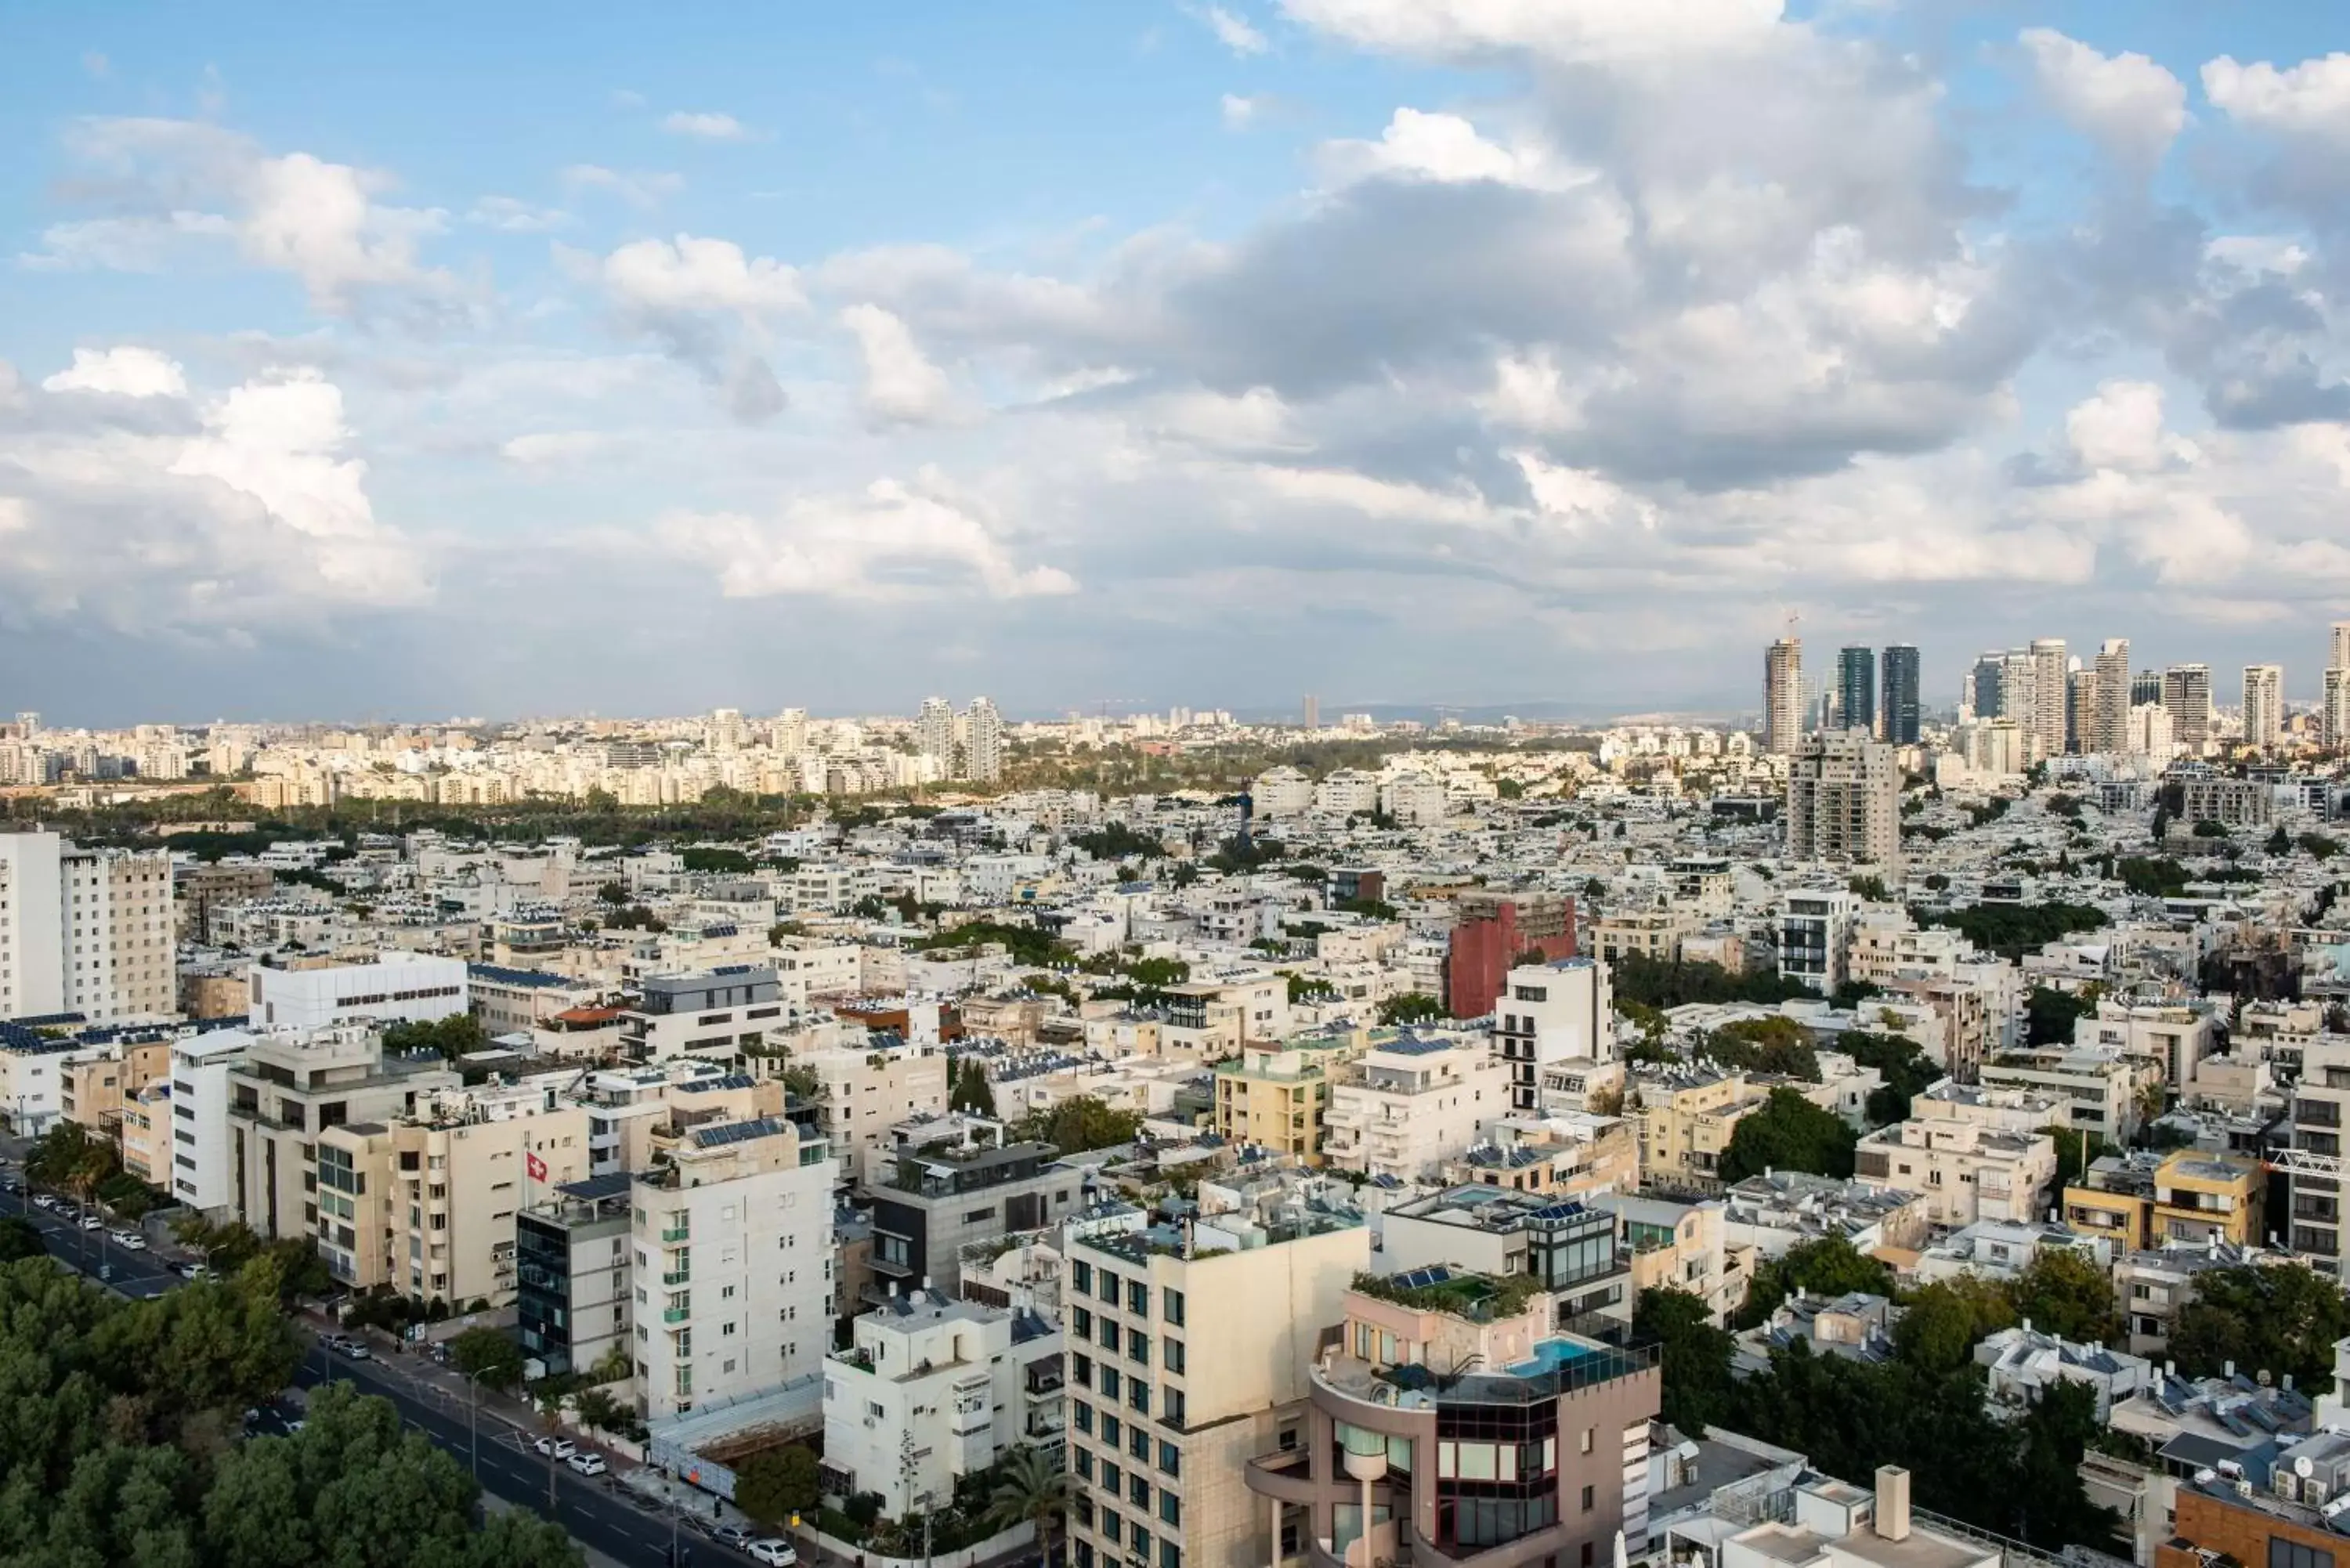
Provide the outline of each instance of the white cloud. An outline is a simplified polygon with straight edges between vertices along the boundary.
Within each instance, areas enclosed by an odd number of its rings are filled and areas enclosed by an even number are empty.
[[[158,351],[138,346],[119,346],[100,350],[75,349],[73,365],[43,379],[43,389],[52,392],[88,392],[134,398],[163,397],[182,400],[189,392],[181,365]]]
[[[652,209],[683,187],[683,178],[671,171],[623,171],[595,164],[573,164],[561,171],[559,177],[568,189],[607,192],[635,207]]]
[[[613,439],[605,432],[580,431],[525,433],[507,440],[499,448],[501,457],[525,469],[575,464],[610,447]]]
[[[2111,379],[2100,385],[2095,395],[2075,405],[2066,416],[2066,437],[2073,454],[2083,468],[2142,474],[2199,461],[2200,454],[2193,443],[2165,431],[2163,390],[2153,383]]]
[[[1659,512],[1652,503],[1634,496],[1594,471],[1553,464],[1535,452],[1522,451],[1510,454],[1523,476],[1540,513],[1576,530],[1619,522],[1629,522],[1642,529],[1652,531],[1657,527]]]
[[[159,270],[183,242],[226,239],[253,265],[285,271],[302,281],[316,309],[348,314],[371,291],[391,290],[415,300],[445,298],[456,293],[454,278],[421,262],[418,244],[445,224],[441,211],[392,206],[377,200],[390,185],[386,176],[300,152],[270,157],[249,139],[204,122],[147,119],[95,119],[78,122],[68,140],[78,159],[105,177],[111,204],[125,211],[106,218],[55,226],[45,234],[46,250],[26,261],[34,266],[96,266],[125,270]]]
[[[661,129],[667,133],[707,140],[737,141],[752,140],[754,133],[734,116],[725,112],[678,110],[669,114],[661,120]]]
[[[858,339],[864,368],[863,405],[869,418],[880,423],[932,424],[949,419],[954,412],[954,395],[947,375],[926,358],[904,322],[894,314],[874,306],[860,303],[840,312],[841,322]]]
[[[1193,14],[1213,33],[1219,42],[1236,56],[1247,57],[1263,54],[1269,49],[1269,42],[1263,34],[1242,16],[1222,5],[1210,4],[1198,8]]]
[[[1406,107],[1396,109],[1379,141],[1342,140],[1326,144],[1319,151],[1323,165],[1339,181],[1381,177],[1421,178],[1449,182],[1490,182],[1537,189],[1564,189],[1576,182],[1571,173],[1556,167],[1554,156],[1542,148],[1507,148],[1482,137],[1469,120],[1451,114],[1426,112]]]
[[[568,225],[573,219],[562,210],[529,202],[516,198],[493,194],[478,199],[466,215],[471,223],[502,232],[520,234],[545,233]]]
[[[2187,121],[2185,87],[2174,75],[2142,53],[2107,55],[2051,28],[2036,27],[2024,30],[2019,38],[2031,58],[2038,88],[2064,120],[2133,168],[2145,171],[2159,162]]]
[[[672,512],[660,520],[659,534],[671,549],[717,569],[721,591],[728,597],[811,596],[874,601],[943,598],[978,593],[996,600],[1074,594],[1078,585],[1067,573],[1049,566],[1021,566],[1013,559],[991,509],[926,468],[912,483],[883,478],[856,494],[799,497],[790,501],[771,519],[733,513]]]
[[[603,282],[616,301],[633,309],[649,312],[724,310],[754,317],[805,307],[807,300],[795,269],[769,257],[750,258],[731,241],[680,234],[671,242],[650,238],[619,246],[603,260]]]
[[[1253,124],[1274,101],[1271,95],[1241,95],[1227,92],[1221,97],[1220,109],[1222,123],[1229,130],[1244,130]]]
[[[2336,53],[2282,70],[2268,61],[2241,64],[2231,57],[2222,56],[2204,64],[2200,77],[2209,99],[2237,121],[2262,130],[2350,144],[2350,53]]]
[[[1449,59],[1470,58],[1502,52],[1527,51],[1564,60],[1614,60],[1701,51],[1711,47],[1752,42],[1781,21],[1782,0],[1283,0],[1284,11],[1298,21],[1373,48]]]

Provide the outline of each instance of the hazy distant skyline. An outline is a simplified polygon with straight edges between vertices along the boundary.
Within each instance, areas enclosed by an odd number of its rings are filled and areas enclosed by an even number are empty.
[[[2341,379],[2350,73],[2316,6],[1908,0],[1256,0],[927,4],[879,8],[561,6],[284,12],[257,5],[17,8],[1,67],[0,540],[0,703],[74,722],[452,712],[909,711],[925,692],[991,693],[1009,714],[1180,704],[1274,711],[1385,704],[1752,711],[1765,646],[1794,608],[1815,677],[1843,643],[1920,645],[1927,701],[1946,706],[1976,651],[2061,634],[2079,655],[2126,635],[2139,665],[2209,661],[2223,702],[2244,662],[2282,662],[2293,701],[2314,699],[2328,619],[2350,618],[2350,389]]]

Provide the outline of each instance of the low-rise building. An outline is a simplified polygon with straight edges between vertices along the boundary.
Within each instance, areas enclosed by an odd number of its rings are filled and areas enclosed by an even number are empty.
[[[617,1353],[624,1365],[634,1366],[631,1209],[634,1178],[623,1171],[558,1184],[552,1194],[540,1196],[519,1211],[516,1221],[518,1336],[525,1354],[540,1361],[550,1375],[591,1371]]]
[[[1628,1320],[1632,1303],[1628,1251],[1619,1251],[1616,1215],[1580,1202],[1473,1185],[1451,1188],[1387,1209],[1382,1218],[1382,1251],[1386,1266],[1399,1274],[1441,1266],[1466,1272],[1531,1279],[1558,1300],[1562,1319],[1604,1314]]]
[[[1419,1179],[1480,1142],[1492,1120],[1510,1113],[1504,1063],[1476,1044],[1437,1037],[1406,1036],[1364,1054],[1347,1080],[1333,1086],[1326,1119],[1325,1158],[1336,1167],[1402,1182]]]
[[[2019,1407],[2032,1404],[2058,1384],[2078,1385],[2093,1390],[2099,1421],[2106,1421],[2114,1405],[2154,1386],[2158,1373],[2152,1362],[2101,1344],[2075,1344],[2026,1324],[1993,1333],[1975,1346],[1973,1360],[1986,1370],[1987,1386],[1992,1397]]]
[[[320,1030],[358,1023],[428,1023],[469,1011],[468,970],[463,961],[421,953],[386,952],[369,961],[286,968],[255,962],[248,971],[251,1022],[261,1029]]]
[[[1079,1210],[1086,1178],[1078,1166],[1062,1162],[1050,1144],[1007,1141],[1003,1124],[965,1116],[911,1122],[894,1129],[887,1158],[859,1193],[873,1217],[872,1268],[884,1300],[889,1288],[959,1293],[960,1255],[969,1244],[1056,1224]]]
[[[1724,1238],[1728,1244],[1751,1246],[1762,1260],[1776,1260],[1796,1246],[1830,1239],[1842,1240],[1865,1255],[1884,1248],[1913,1251],[1925,1246],[1932,1222],[1932,1201],[1921,1194],[1794,1170],[1774,1170],[1733,1183],[1723,1194]]]
[[[873,1033],[855,1044],[811,1051],[795,1055],[790,1064],[814,1075],[816,1088],[811,1097],[820,1129],[842,1164],[842,1179],[850,1184],[871,1181],[889,1146],[890,1129],[916,1117],[942,1116],[948,1109],[950,1058],[941,1044],[911,1043],[899,1034]]]
[[[1866,1185],[1924,1193],[1932,1203],[1935,1223],[1956,1228],[1985,1219],[2029,1220],[2038,1212],[2040,1195],[2056,1177],[2057,1157],[2053,1137],[2041,1134],[2023,1135],[1994,1130],[1969,1122],[1927,1114],[1870,1132],[1860,1139],[1856,1150],[1856,1177]],[[1934,1104],[1921,1096],[1912,1108],[1929,1113]]]
[[[845,1494],[879,1493],[884,1514],[899,1518],[952,1499],[956,1480],[985,1468],[1015,1446],[1058,1446],[1065,1342],[1060,1328],[1034,1312],[997,1308],[919,1290],[887,1299],[854,1320],[852,1345],[827,1357],[824,1368],[825,1465],[831,1486]]]
[[[2149,1058],[2111,1046],[2074,1046],[2027,1047],[2001,1052],[1982,1063],[1979,1079],[1986,1087],[2023,1089],[2047,1096],[2055,1102],[2058,1127],[2092,1133],[2117,1146],[2132,1139],[2147,1114],[2160,1111],[2162,1077],[2159,1066]]]
[[[2214,1239],[2238,1247],[2255,1246],[2262,1241],[2267,1179],[2260,1165],[2250,1158],[2180,1150],[2162,1155],[2147,1151],[2102,1157],[2093,1163],[2082,1180],[2064,1188],[2063,1213],[2068,1226],[2110,1239],[2118,1251],[2139,1251],[2168,1246],[2208,1246]]]
[[[1333,1079],[1345,1064],[1359,1057],[1370,1045],[1368,1034],[1357,1029],[1345,1029],[1297,1036],[1278,1044],[1250,1044],[1235,1058],[1215,1065],[1214,1131],[1228,1140],[1318,1163]]]
[[[1740,1121],[1768,1105],[1768,1091],[1750,1084],[1742,1074],[1682,1067],[1665,1074],[1643,1074],[1631,1078],[1625,1111],[1639,1127],[1642,1178],[1652,1186],[1702,1193],[1720,1188],[1719,1167]]]

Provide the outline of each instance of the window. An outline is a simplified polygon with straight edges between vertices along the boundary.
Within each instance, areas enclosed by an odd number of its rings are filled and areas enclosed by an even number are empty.
[[[2281,1537],[2272,1536],[2269,1542],[2268,1554],[2269,1568],[2333,1568],[2334,1557],[2331,1552],[2301,1544]]]
[[[1181,1568],[1181,1550],[1174,1540],[1162,1540],[1160,1543],[1160,1556],[1159,1568]]]
[[[1174,1443],[1162,1439],[1158,1444],[1158,1467],[1160,1471],[1170,1476],[1180,1476],[1180,1450]]]
[[[1119,1466],[1105,1459],[1100,1465],[1100,1474],[1101,1485],[1105,1491],[1114,1496],[1122,1488],[1124,1478]]]
[[[1119,1516],[1105,1509],[1099,1516],[1098,1530],[1105,1539],[1113,1544],[1118,1544],[1121,1542],[1122,1529]]]
[[[1149,1481],[1141,1475],[1131,1475],[1128,1481],[1128,1499],[1135,1506],[1147,1509],[1150,1502],[1151,1490]]]
[[[1099,1323],[1099,1342],[1105,1348],[1114,1353],[1118,1349],[1120,1342],[1118,1324],[1106,1318]]]
[[[1095,1568],[1095,1552],[1091,1542],[1079,1540],[1074,1543],[1073,1559],[1075,1568]]]
[[[1185,1346],[1181,1340],[1169,1336],[1162,1340],[1162,1355],[1165,1369],[1170,1373],[1180,1375],[1185,1371]]]
[[[1098,1277],[1097,1294],[1099,1300],[1115,1306],[1119,1299],[1119,1278],[1115,1272],[1103,1269]]]
[[[1148,1366],[1149,1359],[1149,1336],[1138,1332],[1129,1332],[1128,1338],[1128,1353],[1129,1360],[1139,1366]]]
[[[1184,1425],[1186,1418],[1186,1400],[1184,1391],[1171,1386],[1163,1386],[1161,1417],[1164,1423],[1179,1428]]]
[[[1150,1435],[1139,1425],[1129,1429],[1128,1452],[1133,1459],[1147,1463],[1150,1457]]]
[[[1071,1264],[1071,1282],[1075,1290],[1083,1293],[1091,1291],[1093,1271],[1090,1264],[1082,1261],[1073,1261]]]
[[[1181,1327],[1185,1323],[1185,1301],[1184,1293],[1170,1289],[1162,1292],[1163,1314],[1168,1324]]]
[[[1594,1486],[1586,1484],[1581,1490],[1580,1506],[1583,1512],[1589,1512],[1593,1511],[1596,1503],[1596,1490]]]
[[[1093,1334],[1093,1319],[1090,1311],[1083,1307],[1073,1307],[1071,1314],[1071,1325],[1076,1336],[1080,1339],[1090,1339]]]
[[[1119,1445],[1123,1429],[1119,1417],[1105,1411],[1101,1418],[1101,1438],[1113,1450]]]
[[[1105,1364],[1100,1369],[1098,1386],[1099,1392],[1107,1398],[1115,1400],[1119,1395],[1122,1384],[1121,1376],[1117,1368]]]
[[[1092,1454],[1082,1447],[1075,1450],[1075,1472],[1081,1479],[1090,1482],[1094,1475],[1094,1461]]]
[[[1595,1442],[1595,1428],[1586,1428],[1582,1430],[1578,1452],[1587,1455],[1594,1451]]]
[[[1091,1387],[1093,1379],[1093,1365],[1090,1358],[1082,1355],[1072,1355],[1070,1361],[1071,1380],[1080,1386]]]
[[[1090,1405],[1083,1401],[1072,1401],[1072,1422],[1077,1431],[1089,1434],[1094,1430],[1094,1411]]]
[[[1128,1402],[1130,1408],[1138,1414],[1146,1416],[1149,1413],[1150,1402],[1150,1385],[1138,1379],[1128,1379]]]
[[[1127,1303],[1128,1311],[1137,1316],[1147,1316],[1149,1312],[1149,1292],[1146,1282],[1139,1281],[1134,1281],[1128,1283]]]

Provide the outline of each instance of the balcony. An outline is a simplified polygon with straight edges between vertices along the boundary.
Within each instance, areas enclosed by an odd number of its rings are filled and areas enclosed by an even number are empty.
[[[1310,1454],[1304,1447],[1272,1451],[1248,1459],[1244,1465],[1244,1484],[1250,1492],[1287,1503],[1310,1504],[1320,1500],[1323,1489],[1313,1478]]]
[[[691,1315],[691,1307],[670,1307],[663,1310],[662,1318],[664,1324],[674,1324],[685,1322]]]
[[[688,1241],[691,1238],[690,1220],[681,1215],[675,1218],[671,1223],[664,1227],[660,1233],[660,1240],[665,1243],[677,1243]]]
[[[663,1285],[672,1287],[690,1283],[691,1272],[689,1267],[681,1267],[674,1271],[664,1272],[661,1277]]]

